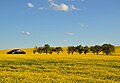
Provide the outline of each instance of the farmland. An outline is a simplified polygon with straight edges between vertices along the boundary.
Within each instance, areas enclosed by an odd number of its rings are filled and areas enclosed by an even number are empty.
[[[120,47],[116,47],[116,51],[114,54],[110,55],[103,55],[101,52],[100,55],[94,55],[91,53],[86,54],[88,55],[81,54],[81,55],[76,53],[73,55],[68,55],[67,52],[64,52],[57,55],[56,53],[50,54],[33,54],[32,51],[34,49],[22,49],[24,50],[28,53],[24,55],[8,54],[9,55],[5,54],[8,50],[1,50],[0,53],[0,83],[42,83],[40,82],[49,83],[81,83],[79,82],[86,83],[119,83],[120,81],[120,51]]]

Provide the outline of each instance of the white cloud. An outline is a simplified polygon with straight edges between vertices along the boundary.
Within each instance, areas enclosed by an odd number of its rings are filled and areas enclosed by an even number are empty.
[[[48,10],[48,8],[43,7],[39,7],[38,10]]]
[[[22,31],[21,34],[24,35],[31,35],[31,33],[29,32]]]
[[[55,0],[47,0],[50,2],[55,2]]]
[[[34,8],[34,5],[30,2],[27,4],[29,8]]]
[[[48,0],[48,1],[50,4],[50,6],[43,7],[45,6],[39,7],[35,7],[35,5],[33,3],[29,2],[27,4],[28,7],[31,8],[35,8],[39,10],[57,10],[67,12],[68,11],[77,10],[81,10],[74,5],[66,4],[64,2],[62,3],[57,2],[59,3],[55,3],[58,1],[56,0]],[[73,1],[77,1],[75,0],[70,0]],[[85,0],[81,0],[83,1]]]
[[[31,35],[31,33],[30,32],[26,32],[26,35]]]
[[[87,28],[89,26],[86,24],[81,23],[80,26],[82,28]]]
[[[69,10],[69,6],[63,3],[64,4],[60,4],[60,10],[67,11]]]
[[[74,36],[75,34],[70,32],[65,34],[69,36]]]
[[[71,5],[71,10],[80,10],[78,8],[73,5]]]
[[[40,7],[40,8],[37,9],[39,10],[44,10],[44,7]]]
[[[52,6],[54,10],[58,10],[65,11],[65,12],[69,11],[69,6],[63,3],[61,4],[57,4],[53,2],[52,1],[51,6]]]
[[[67,41],[69,40],[64,40],[65,43],[69,42]]]
[[[85,27],[85,25],[84,24],[80,24],[81,27]]]

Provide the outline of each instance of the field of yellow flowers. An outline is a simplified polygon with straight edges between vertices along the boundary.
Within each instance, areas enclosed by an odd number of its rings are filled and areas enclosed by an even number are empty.
[[[77,54],[72,55],[68,55],[67,52],[64,52],[57,55],[55,53],[51,55],[52,54],[34,54],[32,53],[32,49],[22,49],[24,50],[28,53],[24,55],[10,54],[4,54],[9,50],[1,50],[0,53],[0,83],[120,83],[120,47],[116,47],[117,51],[112,55],[105,55],[99,54],[101,55],[94,55],[90,53],[86,55],[82,54],[80,55],[76,53]]]

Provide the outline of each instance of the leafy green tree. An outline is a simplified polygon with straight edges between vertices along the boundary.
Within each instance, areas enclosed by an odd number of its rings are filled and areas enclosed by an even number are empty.
[[[87,54],[89,52],[89,48],[90,47],[86,46],[83,48],[84,54]]]
[[[64,52],[63,51],[62,47],[56,47],[55,50],[55,51],[58,55],[60,52]]]
[[[50,45],[49,44],[45,44],[43,48],[43,53],[47,53],[46,54],[50,52]]]
[[[68,50],[68,54],[72,53],[70,54],[74,55],[72,54],[76,51],[76,47],[73,46],[69,46],[67,50]]]
[[[113,45],[109,44],[103,44],[102,47],[102,52],[106,54],[107,55],[111,54],[115,51],[115,47]]]
[[[42,52],[43,54],[43,47],[38,47],[37,52],[41,54]]]
[[[80,54],[84,51],[83,47],[84,46],[80,45],[76,47],[76,51]]]
[[[90,49],[91,52],[94,53],[95,56],[95,51],[94,46],[91,46]]]
[[[96,54],[95,53],[98,55],[101,51],[101,46],[97,45],[96,45],[92,47],[90,47],[90,51],[92,51],[92,53]]]
[[[50,47],[50,48],[49,54],[53,54],[51,53],[55,52],[55,48],[54,47]]]

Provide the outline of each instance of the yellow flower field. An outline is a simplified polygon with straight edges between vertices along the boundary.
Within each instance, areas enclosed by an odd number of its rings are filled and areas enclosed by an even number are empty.
[[[50,54],[33,54],[32,51],[34,49],[22,49],[28,53],[26,54],[21,55],[13,54],[8,54],[7,56],[6,52],[9,50],[1,50],[0,53],[0,83],[120,83],[120,47],[118,47],[117,46],[116,51],[113,55],[103,55],[102,53],[99,55],[93,55],[92,53],[88,53],[87,55],[82,54],[80,55],[76,53],[73,55],[68,55],[66,51],[57,55],[56,53]]]

